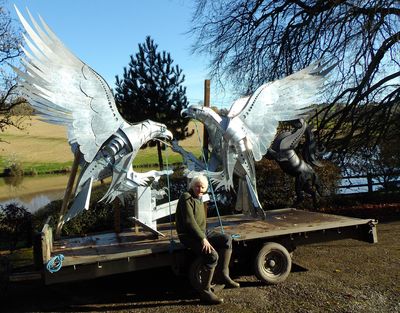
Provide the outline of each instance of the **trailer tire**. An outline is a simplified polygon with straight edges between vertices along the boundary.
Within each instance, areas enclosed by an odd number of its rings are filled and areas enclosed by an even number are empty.
[[[280,244],[272,242],[268,242],[263,245],[256,256],[254,262],[254,268],[256,277],[267,284],[277,284],[285,281],[289,274],[291,270],[292,262],[290,254],[286,248]]]
[[[194,259],[189,268],[189,272],[188,274],[190,283],[195,290],[199,291],[204,289],[205,283],[203,276],[204,272],[204,268],[201,257],[198,257]]]

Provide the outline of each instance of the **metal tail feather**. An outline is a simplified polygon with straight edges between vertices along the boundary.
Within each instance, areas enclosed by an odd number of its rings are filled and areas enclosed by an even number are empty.
[[[86,181],[82,187],[81,191],[79,192],[75,198],[73,203],[70,209],[64,217],[63,219],[63,223],[67,222],[68,221],[85,210],[89,209],[90,200],[93,178],[91,178]]]
[[[251,211],[252,206],[250,198],[248,194],[248,190],[246,185],[247,183],[243,178],[239,178],[238,186],[237,197],[235,208],[235,210],[239,212],[243,212],[243,214],[249,215]]]
[[[258,198],[257,194],[249,177],[246,174],[246,179],[248,192],[252,203],[253,205],[253,212],[251,212],[254,217],[256,217],[258,216],[264,219],[266,218],[266,216],[265,212],[262,207],[258,199]]]

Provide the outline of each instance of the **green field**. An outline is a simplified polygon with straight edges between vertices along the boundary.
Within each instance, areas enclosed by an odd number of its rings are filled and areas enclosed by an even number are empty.
[[[26,120],[23,124],[24,129],[20,130],[15,128],[10,128],[0,134],[0,166],[0,173],[12,163],[20,163],[26,174],[39,174],[55,172],[70,169],[73,162],[73,155],[67,140],[65,127],[46,123],[41,121],[35,117],[30,120]],[[134,161],[134,166],[140,166],[158,163],[157,151],[155,147],[140,150]],[[196,133],[191,137],[179,143],[187,150],[199,156],[201,151],[198,137],[202,138],[202,127],[199,127],[199,137]],[[163,151],[164,164],[168,162],[168,164],[183,162],[181,156],[170,149]],[[189,129],[195,129],[194,123],[189,123]]]

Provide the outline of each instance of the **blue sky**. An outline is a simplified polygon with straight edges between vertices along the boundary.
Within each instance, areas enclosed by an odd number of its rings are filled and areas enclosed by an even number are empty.
[[[138,51],[138,44],[144,42],[146,36],[150,35],[158,46],[158,51],[168,51],[174,60],[174,64],[178,64],[182,69],[186,77],[185,83],[188,99],[193,104],[203,100],[204,88],[204,80],[209,79],[208,72],[208,60],[206,56],[196,55],[191,54],[191,46],[194,41],[194,37],[187,33],[191,26],[191,19],[195,1],[189,0],[48,0],[6,0],[5,5],[13,16],[17,19],[13,5],[16,4],[20,11],[27,17],[26,10],[27,7],[36,19],[39,14],[71,51],[105,78],[109,85],[114,88],[116,75],[122,76],[124,67],[128,65],[130,57]],[[232,100],[227,93],[221,92],[217,93],[211,80],[211,103],[219,107],[225,107],[230,105]]]

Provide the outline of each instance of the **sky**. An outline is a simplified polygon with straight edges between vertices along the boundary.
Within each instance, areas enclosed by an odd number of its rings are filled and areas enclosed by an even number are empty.
[[[190,103],[195,104],[204,99],[204,79],[210,79],[208,72],[209,60],[207,56],[191,53],[191,49],[195,39],[189,32],[192,25],[191,20],[194,9],[194,0],[188,0],[26,0],[5,0],[4,6],[10,11],[13,18],[18,19],[13,6],[16,5],[23,15],[27,18],[26,8],[38,20],[39,14],[63,42],[74,54],[100,74],[107,81],[111,88],[115,88],[115,76],[123,77],[123,68],[128,66],[131,55],[135,55],[138,50],[138,44],[145,41],[146,36],[150,36],[158,46],[158,52],[164,51],[169,52],[174,61],[182,69],[185,76],[185,81],[183,85],[187,87],[187,96]],[[232,102],[232,97],[229,92],[217,91],[211,79],[211,104],[220,108],[229,107]]]

